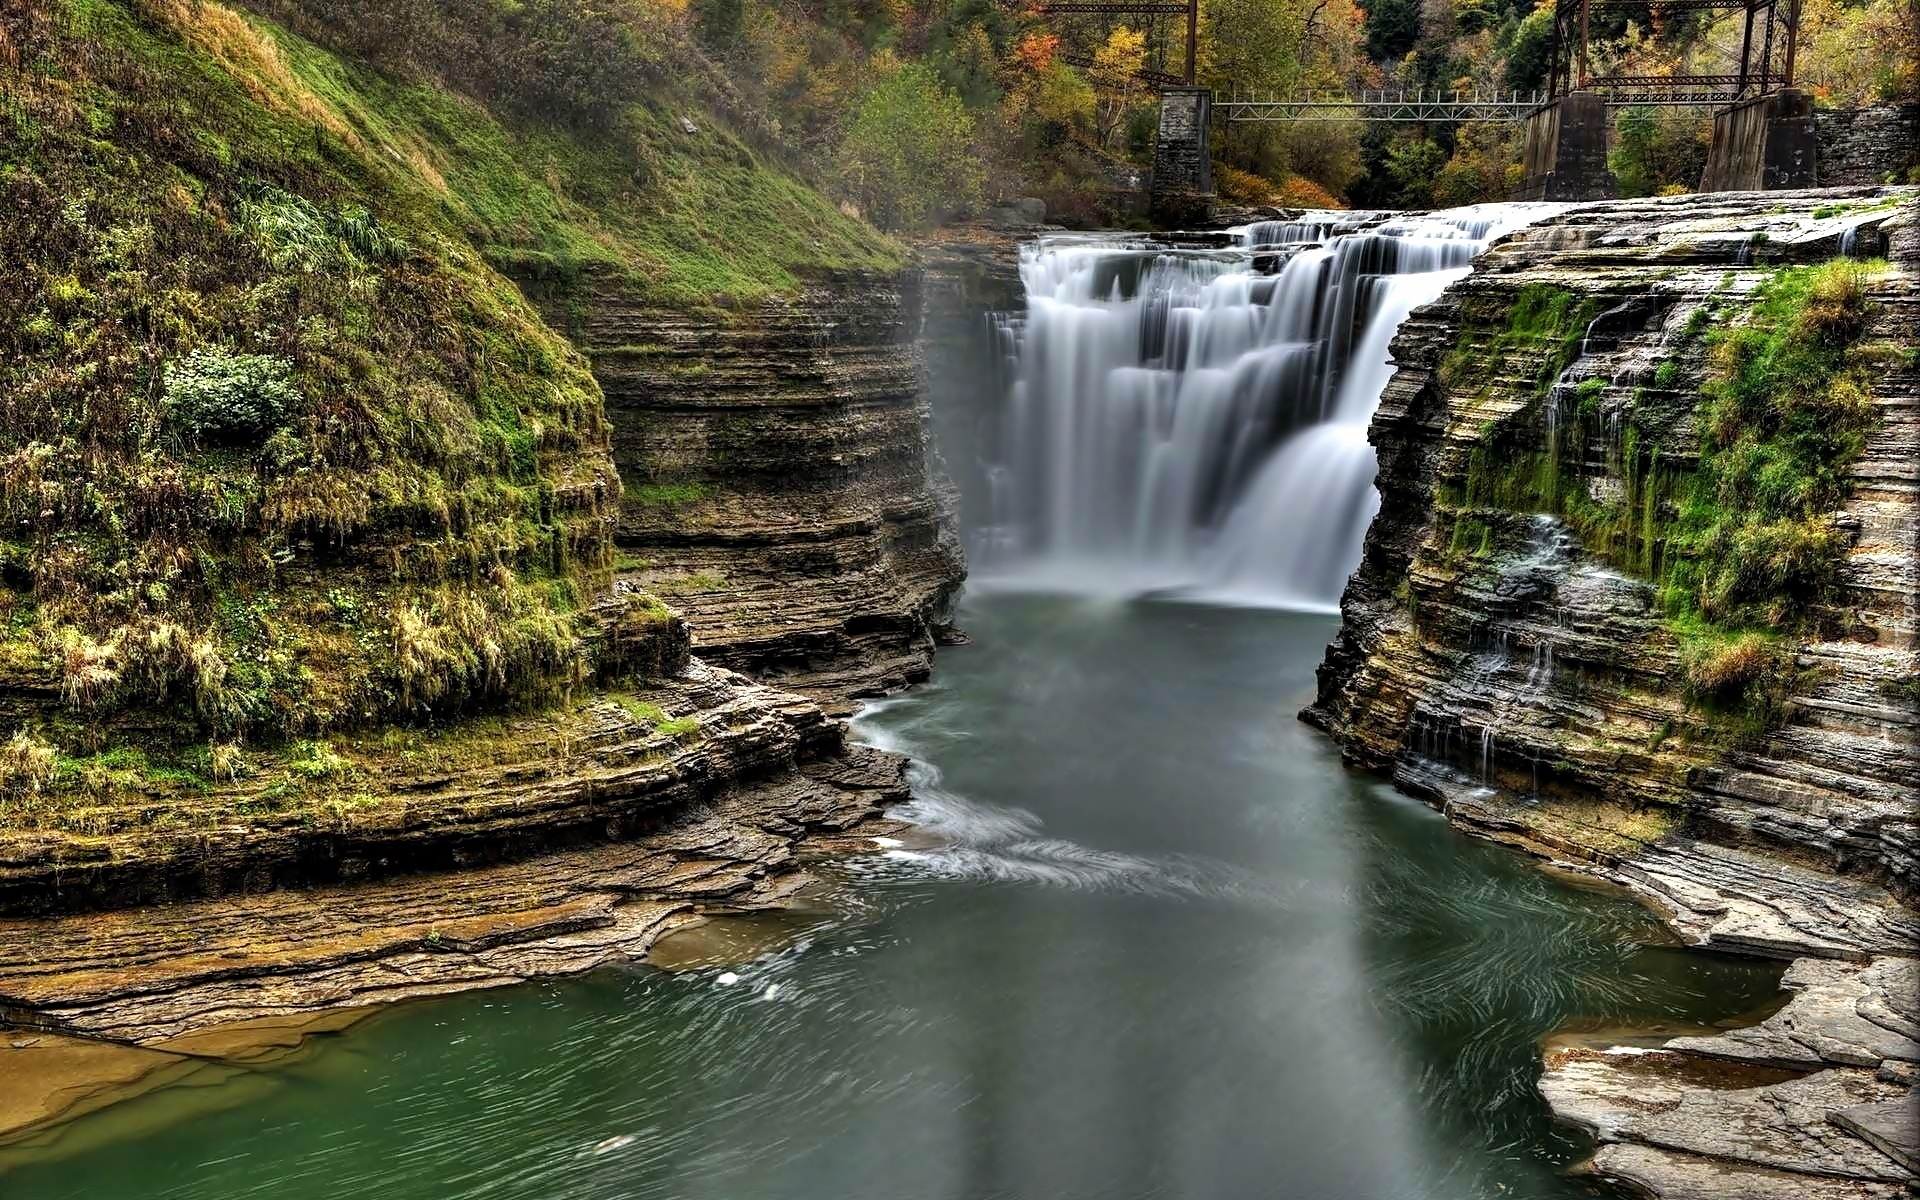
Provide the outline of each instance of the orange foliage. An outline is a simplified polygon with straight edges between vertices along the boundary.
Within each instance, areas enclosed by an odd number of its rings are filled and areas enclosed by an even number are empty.
[[[1036,31],[1025,34],[1014,49],[1013,57],[1015,62],[1022,70],[1035,75],[1043,74],[1051,67],[1061,40],[1057,34]]]
[[[1323,186],[1303,176],[1294,175],[1288,177],[1275,192],[1275,202],[1282,206],[1316,209],[1343,209],[1347,204]]]

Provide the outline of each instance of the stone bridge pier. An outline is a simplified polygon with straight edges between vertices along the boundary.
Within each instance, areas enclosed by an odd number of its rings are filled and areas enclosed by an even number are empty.
[[[1149,195],[1150,214],[1155,221],[1164,226],[1194,226],[1206,222],[1214,199],[1209,140],[1213,91],[1198,86],[1167,87],[1163,92]]]
[[[1571,92],[1531,112],[1524,121],[1523,179],[1513,199],[1568,201],[1611,199],[1617,195],[1616,181],[1607,164],[1611,114],[1605,97],[1591,92]]]
[[[1811,96],[1796,89],[1786,89],[1737,104],[1715,114],[1708,158],[1699,190],[1705,192],[1779,190],[1819,186],[1817,167],[1818,148]]]

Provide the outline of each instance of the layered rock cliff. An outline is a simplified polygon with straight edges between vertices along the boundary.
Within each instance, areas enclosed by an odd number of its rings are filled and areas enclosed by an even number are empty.
[[[688,620],[701,657],[807,694],[839,713],[851,710],[853,698],[893,690],[925,678],[964,570],[953,522],[954,493],[936,468],[914,339],[919,320],[921,275],[822,272],[793,295],[735,307],[662,308],[617,280],[591,278],[544,296],[544,308],[591,358],[613,428],[613,455],[625,486],[616,535],[621,575],[669,598]]]
[[[143,1041],[156,1011],[171,1031],[502,981],[642,952],[662,927],[695,913],[774,903],[800,885],[802,844],[827,843],[904,796],[901,759],[849,746],[831,709],[921,676],[960,564],[929,455],[913,348],[917,281],[897,244],[839,210],[737,124],[692,48],[628,10],[557,4],[538,16],[457,4],[30,0],[0,13],[0,172],[9,205],[0,301],[0,506],[13,528],[0,553],[0,1000],[5,1021]],[[825,704],[755,682],[725,663],[805,686]]]
[[[1687,197],[1576,207],[1519,233],[1485,254],[1471,277],[1407,321],[1392,347],[1399,365],[1372,426],[1382,500],[1307,719],[1329,730],[1352,762],[1387,773],[1473,831],[1600,872],[1639,890],[1694,942],[1746,953],[1885,961],[1915,951],[1917,712],[1915,529],[1920,529],[1920,368],[1910,351],[1920,322],[1920,222],[1910,190]],[[1601,1154],[1602,1171],[1671,1196],[1738,1165],[1752,1194],[1793,1194],[1813,1176],[1848,1176],[1846,1196],[1899,1187],[1909,1169],[1807,1106],[1827,1151],[1803,1156],[1761,1129],[1742,1145],[1700,1131],[1786,1102],[1742,1091],[1727,1073],[1670,1069],[1655,1107],[1687,1108],[1687,1122],[1593,1120],[1566,1071],[1626,1094],[1643,1085],[1617,1078],[1633,1056],[1561,1054],[1547,1088],[1563,1113],[1630,1147]],[[1790,1066],[1838,1110],[1903,1101],[1915,1030],[1885,986],[1852,989],[1886,1053],[1804,1054]],[[1751,346],[1784,356],[1808,328],[1824,395],[1843,397],[1831,428],[1746,438],[1734,418]],[[1889,260],[1838,273],[1857,318],[1843,330],[1780,299],[1813,278],[1808,267],[1848,254]],[[1820,469],[1787,480],[1801,509],[1764,525],[1748,523],[1749,497],[1714,492],[1726,478],[1771,490],[1803,448],[1827,437]],[[1723,1048],[1691,1046],[1670,1052],[1686,1062]],[[1776,417],[1800,400],[1771,398]]]

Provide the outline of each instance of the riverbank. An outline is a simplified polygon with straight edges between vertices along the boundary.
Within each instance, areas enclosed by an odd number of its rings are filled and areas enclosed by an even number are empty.
[[[149,1081],[151,1074],[195,1060],[251,1060],[263,1048],[327,1028],[330,1017],[402,1001],[584,972],[613,961],[638,960],[660,937],[710,915],[762,911],[788,905],[812,878],[809,861],[871,844],[871,837],[899,830],[880,814],[906,797],[902,758],[850,746],[838,757],[801,763],[769,779],[737,787],[679,813],[660,830],[630,841],[573,849],[482,869],[411,875],[386,882],[238,896],[131,911],[0,922],[0,992],[11,1031],[3,1048],[9,1096],[0,1141],[38,1123],[83,1111],[98,1093]],[[114,1044],[126,1054],[76,1049],[75,1036]]]

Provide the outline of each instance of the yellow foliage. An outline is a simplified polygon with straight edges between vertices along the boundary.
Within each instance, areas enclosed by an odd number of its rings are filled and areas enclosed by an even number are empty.
[[[1216,162],[1214,166],[1214,180],[1218,193],[1222,199],[1241,204],[1276,204],[1277,189],[1271,181],[1255,173],[1238,168],[1226,163]]]
[[[238,79],[255,101],[285,114],[300,116],[328,130],[355,149],[363,149],[361,140],[326,101],[309,89],[283,61],[273,40],[239,13],[213,0],[144,0],[151,14],[207,53]]]

